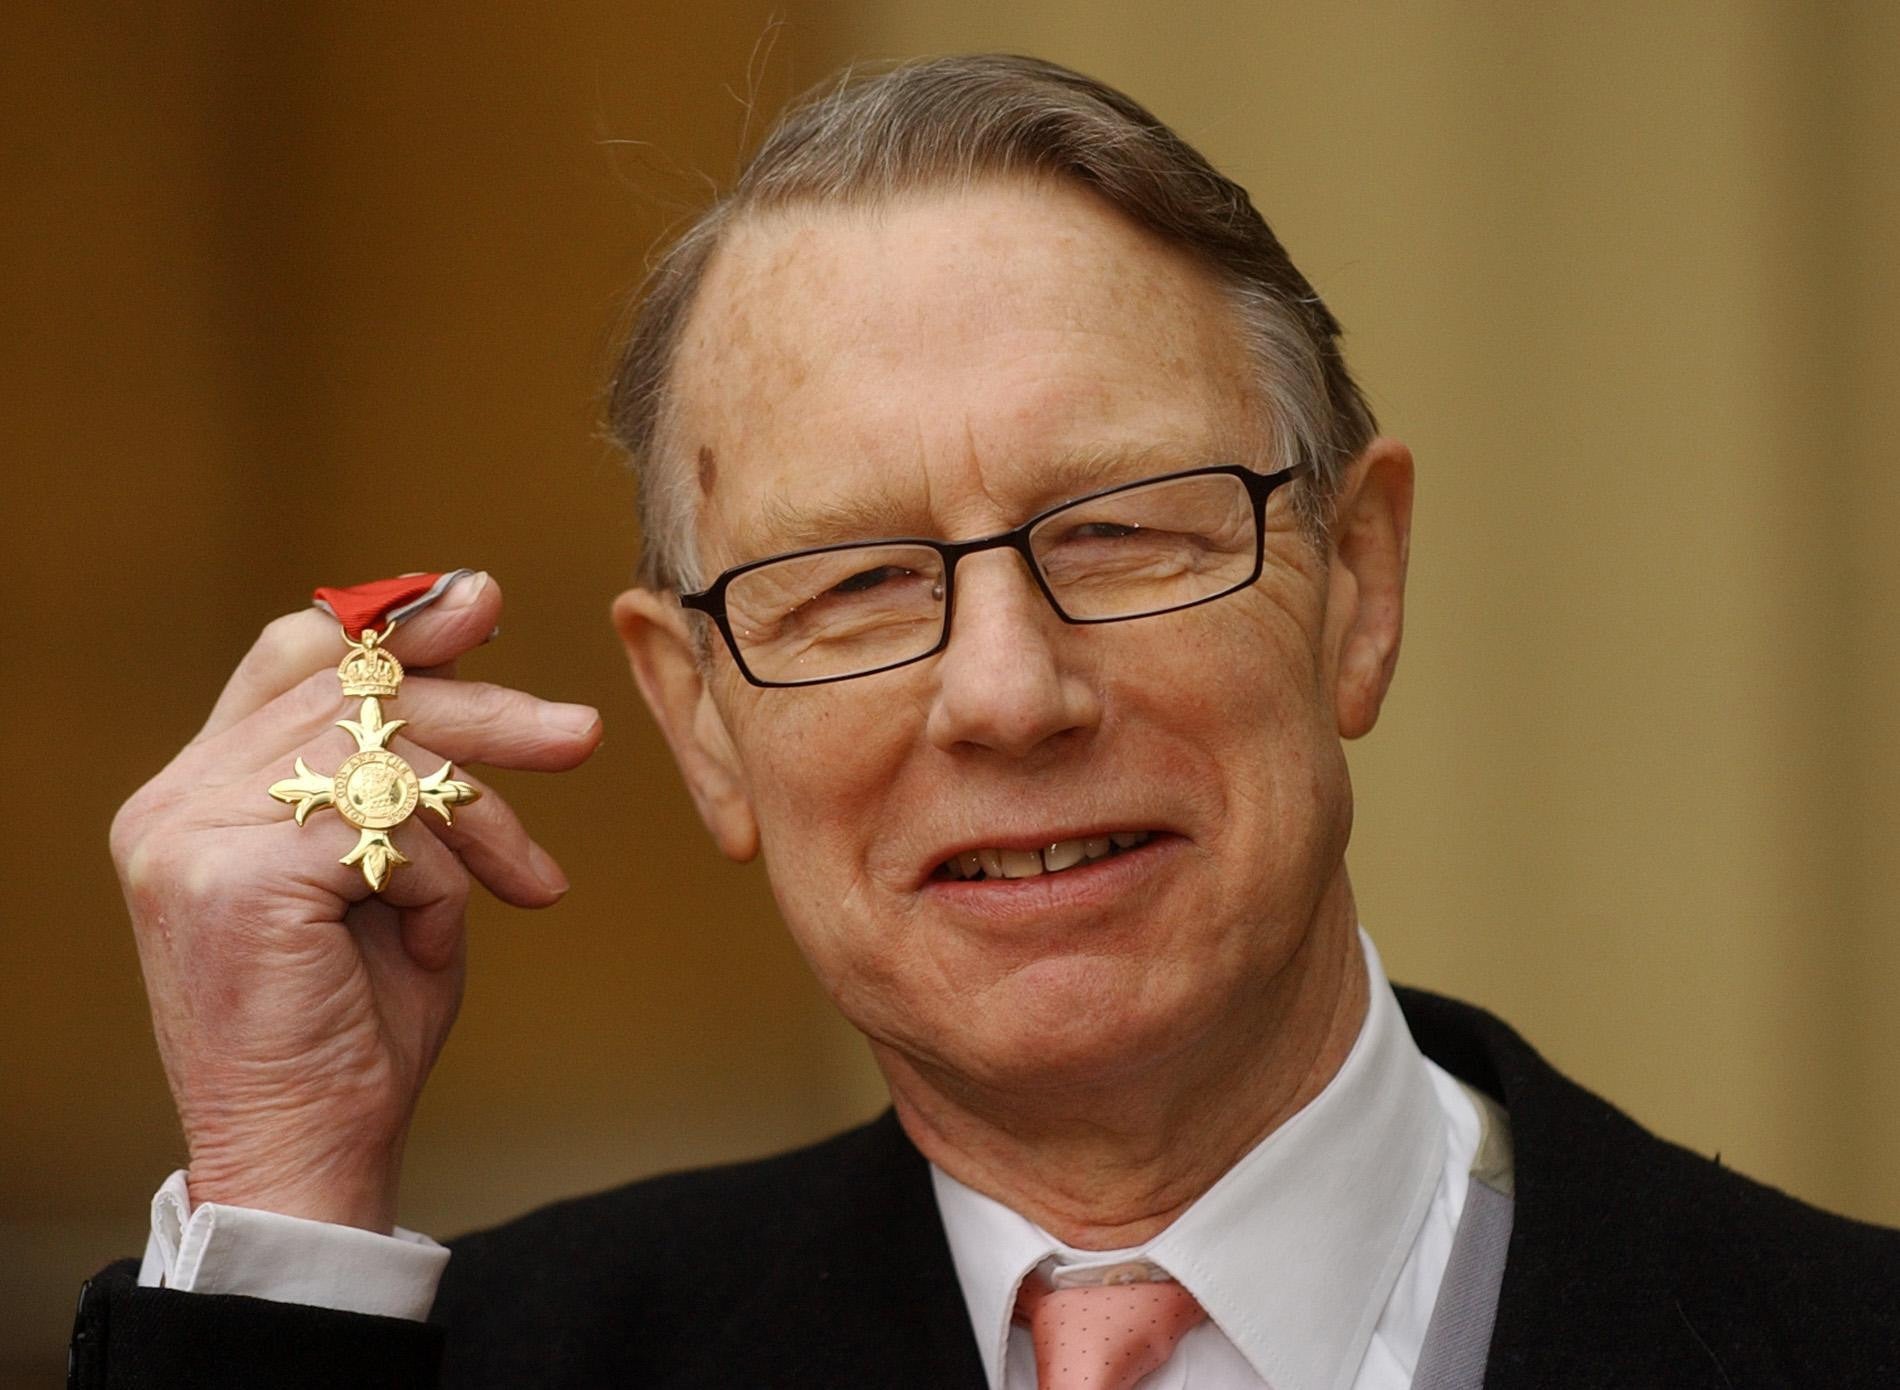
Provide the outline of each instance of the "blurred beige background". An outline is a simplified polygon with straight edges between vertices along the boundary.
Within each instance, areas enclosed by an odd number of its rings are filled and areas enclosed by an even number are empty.
[[[1128,88],[1243,181],[1350,330],[1349,351],[1387,426],[1416,447],[1421,484],[1407,654],[1384,724],[1353,756],[1361,809],[1353,857],[1364,913],[1395,977],[1482,1001],[1516,1023],[1558,1064],[1664,1133],[1831,1208],[1900,1223],[1900,852],[1899,476],[1886,446],[1899,430],[1900,10],[1884,4],[1027,4],[844,0],[822,5],[268,6],[196,0],[159,7],[10,7],[0,37],[4,302],[5,910],[0,949],[0,1385],[54,1383],[78,1281],[140,1243],[149,1192],[182,1159],[104,840],[112,810],[192,733],[256,628],[311,587],[419,567],[487,566],[509,593],[505,635],[464,669],[605,708],[608,740],[590,766],[560,779],[495,776],[576,883],[552,913],[475,908],[470,994],[412,1139],[405,1222],[443,1235],[653,1169],[773,1149],[830,1131],[877,1109],[881,1088],[776,924],[761,874],[716,859],[632,693],[605,615],[635,556],[630,484],[593,430],[612,331],[652,240],[731,170],[748,125],[843,61],[1002,46],[1050,55]]]

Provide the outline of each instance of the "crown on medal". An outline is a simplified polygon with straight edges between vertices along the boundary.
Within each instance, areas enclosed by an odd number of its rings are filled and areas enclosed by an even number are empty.
[[[380,646],[353,646],[340,663],[337,671],[345,697],[365,697],[391,698],[396,695],[404,674],[401,664],[395,656]]]

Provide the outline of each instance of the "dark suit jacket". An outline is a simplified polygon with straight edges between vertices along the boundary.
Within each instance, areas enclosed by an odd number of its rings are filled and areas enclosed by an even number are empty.
[[[923,1161],[890,1115],[810,1149],[747,1164],[664,1177],[564,1203],[457,1242],[429,1326],[244,1299],[135,1288],[135,1264],[115,1264],[87,1286],[74,1335],[75,1384],[87,1387],[431,1385],[462,1387],[888,1387],[982,1390],[982,1370]],[[1421,1048],[1441,1065],[1500,1100],[1510,1113],[1516,1161],[1516,1210],[1485,1383],[1490,1387],[1900,1387],[1900,1233],[1830,1216],[1659,1139],[1553,1070],[1509,1028],[1482,1010],[1404,989],[1400,1001]]]

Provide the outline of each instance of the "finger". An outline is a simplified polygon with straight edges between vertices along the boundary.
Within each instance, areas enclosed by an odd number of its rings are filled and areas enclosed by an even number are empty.
[[[402,721],[406,734],[423,741],[439,758],[526,771],[565,771],[587,760],[603,736],[599,711],[592,706],[543,700],[518,690],[487,683],[418,678],[405,681],[400,696],[381,705],[385,722]],[[359,710],[339,696],[330,673],[318,671],[212,743],[192,748],[193,762],[202,762],[218,780],[239,780],[285,765],[299,753],[317,766],[349,756],[351,741],[341,730],[332,731],[340,719],[359,717]]]
[[[346,650],[335,619],[313,607],[281,616],[267,625],[228,681],[208,721],[193,742],[206,740],[237,724],[314,673],[335,666]],[[425,668],[449,661],[481,643],[495,630],[501,607],[500,587],[485,572],[461,577],[436,602],[399,626],[389,645],[399,660]]]
[[[395,867],[383,889],[354,903],[344,917],[372,965],[392,963],[393,939],[408,958],[427,971],[441,971],[462,957],[470,879],[466,868],[455,855],[433,837],[406,823],[390,835],[409,862]]]
[[[451,807],[447,820],[430,809],[420,807],[407,825],[419,821],[466,865],[468,871],[499,899],[517,907],[540,908],[556,903],[568,890],[569,882],[553,857],[529,835],[512,806],[477,779],[458,769],[454,779],[466,783],[480,795],[478,800]],[[441,757],[410,744],[398,750],[425,774],[440,765]]]
[[[419,906],[446,898],[467,897],[469,873],[460,859],[436,838],[406,822],[386,832],[401,857],[381,889],[372,888],[360,864],[344,864],[357,848],[363,833],[329,808],[313,815],[300,827],[287,815],[271,828],[276,838],[257,842],[257,848],[246,853],[267,856],[270,862],[281,866],[286,893],[303,887],[349,904],[378,895],[400,907]]]
[[[524,771],[566,771],[585,761],[600,743],[603,731],[599,710],[591,705],[546,700],[516,689],[484,682],[423,679],[405,686],[400,707],[393,712],[408,720],[407,730],[440,756],[461,763],[473,763]]]
[[[367,969],[377,981],[378,997],[401,996],[411,962],[433,973],[460,965],[467,953],[464,908],[446,901],[399,909],[375,896],[349,908],[344,920],[356,940]],[[419,1059],[418,1072],[426,1075],[432,1056]]]
[[[418,804],[409,818],[389,832],[393,845],[405,854],[416,837],[454,856],[499,899],[517,907],[541,908],[558,901],[568,890],[568,881],[553,858],[530,837],[508,802],[458,766],[450,776],[469,785],[479,799],[449,807],[449,820],[427,805]],[[278,822],[295,824],[287,807],[263,796],[217,795],[221,827]],[[338,859],[355,846],[357,834],[325,798],[310,814],[303,831],[318,834]],[[439,753],[398,737],[392,747],[420,778],[431,775],[447,761]],[[368,895],[369,889],[359,879],[324,873],[317,885],[349,900]],[[261,792],[261,778],[239,778],[237,784],[254,783]],[[328,767],[317,778],[319,784],[327,782]]]

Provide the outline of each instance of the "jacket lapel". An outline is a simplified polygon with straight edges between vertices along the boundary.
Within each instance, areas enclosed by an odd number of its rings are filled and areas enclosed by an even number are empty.
[[[1698,1248],[1683,1216],[1714,1165],[1654,1137],[1594,1095],[1559,1075],[1503,1022],[1481,1010],[1420,991],[1398,989],[1400,1001],[1420,1048],[1439,1065],[1499,1100],[1509,1113],[1516,1169],[1513,1225],[1484,1385],[1489,1390],[1626,1385],[1725,1386],[1728,1379],[1696,1327],[1701,1315],[1677,1291],[1690,1286],[1678,1264],[1682,1250]]]
[[[892,1114],[850,1135],[826,1174],[810,1188],[811,1211],[784,1213],[777,1236],[759,1243],[782,1254],[776,1266],[762,1271],[745,1303],[729,1310],[720,1333],[733,1357],[712,1369],[706,1384],[787,1387],[898,1386],[920,1390],[985,1390],[983,1370],[924,1161],[905,1137]]]

